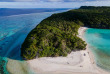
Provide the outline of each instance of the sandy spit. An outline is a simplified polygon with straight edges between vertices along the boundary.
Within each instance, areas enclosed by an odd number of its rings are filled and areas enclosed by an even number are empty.
[[[12,60],[8,61],[7,67],[8,71],[9,71],[13,74],[17,74],[18,72],[16,71],[21,71],[19,70],[24,69],[21,74],[110,74],[108,73],[96,66],[96,64],[94,60],[94,57],[92,53],[89,49],[89,47],[87,44],[86,50],[81,51],[71,52],[70,55],[69,53],[67,57],[49,57],[37,58],[32,60],[26,61],[26,63],[24,64],[20,62],[17,62]],[[85,31],[89,28],[84,27],[80,27],[78,31],[79,35],[78,36],[84,40],[85,40],[83,36]],[[28,66],[29,66],[31,71],[33,71],[29,73],[29,71],[27,70],[30,70],[25,68]],[[13,63],[14,62],[15,62],[14,67],[10,68]],[[14,72],[13,73],[13,69],[17,69],[16,68],[18,69]],[[21,66],[18,65],[20,64]]]

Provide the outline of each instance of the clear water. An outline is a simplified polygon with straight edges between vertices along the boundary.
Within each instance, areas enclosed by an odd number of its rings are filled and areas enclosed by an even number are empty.
[[[41,13],[43,14],[37,13],[32,14],[18,15],[10,16],[0,17],[0,53],[1,51],[0,56],[11,58],[14,59],[15,57],[15,59],[19,57],[18,55],[18,51],[20,55],[20,50],[19,50],[21,45],[23,42],[25,38],[30,31],[43,19],[51,15],[53,13]]]
[[[61,11],[56,11],[54,12],[47,12],[37,13],[25,14],[17,15],[5,16],[1,16],[0,19],[0,74],[8,74],[9,72],[7,70],[7,63],[10,59],[11,62],[9,66],[8,65],[8,70],[10,67],[10,71],[13,71],[13,72],[11,73],[16,74],[29,74],[29,72],[27,73],[21,72],[23,73],[19,73],[20,71],[22,69],[18,68],[14,65],[15,63],[20,65],[19,66],[17,66],[22,68],[22,66],[26,64],[23,64],[26,62],[22,61],[19,60],[21,60],[20,53],[20,48],[23,42],[30,31],[36,26],[37,26],[37,24],[41,22],[41,21],[54,13],[63,12]],[[16,71],[17,69],[18,73],[16,72],[14,72],[15,69]],[[13,59],[15,60],[12,60]],[[18,60],[20,61],[17,61]]]
[[[97,65],[106,70],[110,71],[110,30],[106,29],[95,29],[89,28],[91,29],[87,29],[84,36],[86,40],[86,41],[89,45],[89,47],[93,53],[95,57],[95,62],[96,60]]]

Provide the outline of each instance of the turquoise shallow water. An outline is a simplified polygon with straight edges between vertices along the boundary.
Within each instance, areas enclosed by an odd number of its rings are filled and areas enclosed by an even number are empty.
[[[18,15],[4,16],[0,17],[0,74],[8,74],[10,72],[11,74],[33,74],[31,73],[26,69],[28,68],[24,68],[23,70],[23,68],[25,65],[26,64],[25,61],[21,61],[20,52],[20,48],[23,42],[30,31],[39,23],[44,19],[50,16],[54,13],[62,12],[64,11],[56,11],[54,12],[46,12],[38,13],[24,14]],[[10,59],[11,60],[10,65],[9,64],[8,69],[10,69],[10,71],[7,71],[7,63]],[[21,67],[23,71],[20,73],[19,72],[21,71]],[[26,67],[28,67],[27,64]],[[63,10],[65,11],[67,10]]]
[[[110,30],[106,29],[97,29],[89,28],[91,29],[87,29],[84,36],[85,37],[87,44],[88,42],[89,47],[93,53],[95,57],[96,64],[100,67],[106,70],[110,71]]]

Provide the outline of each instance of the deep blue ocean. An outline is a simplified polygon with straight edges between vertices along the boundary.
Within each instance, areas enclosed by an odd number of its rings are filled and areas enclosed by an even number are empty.
[[[50,16],[54,13],[57,13],[66,11],[69,9],[7,9],[4,8],[0,9],[0,74],[10,74],[8,73],[15,74],[34,74],[30,69],[25,61],[22,61],[20,55],[20,48],[23,42],[30,31],[35,27],[44,19]],[[88,43],[89,47],[93,53],[95,57],[95,60],[98,66],[109,71],[110,69],[110,30],[104,29],[93,29],[91,28],[87,30],[86,31],[84,35],[85,38],[87,43]]]
[[[108,29],[97,29],[89,28],[91,29],[87,29],[84,35],[85,38],[88,45],[89,45],[89,49],[91,50],[94,55],[95,61],[97,65],[97,66],[101,67],[101,68],[106,70],[109,71],[110,71],[110,30]]]
[[[8,9],[4,8],[0,9],[0,74],[7,74],[11,73],[12,74],[32,74],[32,72],[30,73],[29,68],[26,69],[26,67],[24,71],[23,66],[24,66],[27,66],[25,62],[23,61],[21,61],[20,52],[20,48],[23,42],[30,31],[34,28],[44,19],[50,16],[54,13],[57,13],[66,11],[69,9],[49,9],[45,8],[41,9]]]

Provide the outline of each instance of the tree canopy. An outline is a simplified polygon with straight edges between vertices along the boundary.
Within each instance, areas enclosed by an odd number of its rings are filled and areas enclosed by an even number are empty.
[[[84,26],[93,28],[110,29],[110,7],[91,7],[83,6],[78,9],[71,10],[66,12],[54,14],[40,22],[34,29],[30,32],[22,45],[21,52],[21,56],[25,59],[34,59],[36,57],[50,57],[65,56],[72,51],[80,50],[84,50],[86,46],[86,44],[81,38],[77,37],[78,33],[78,31],[79,27]]]

